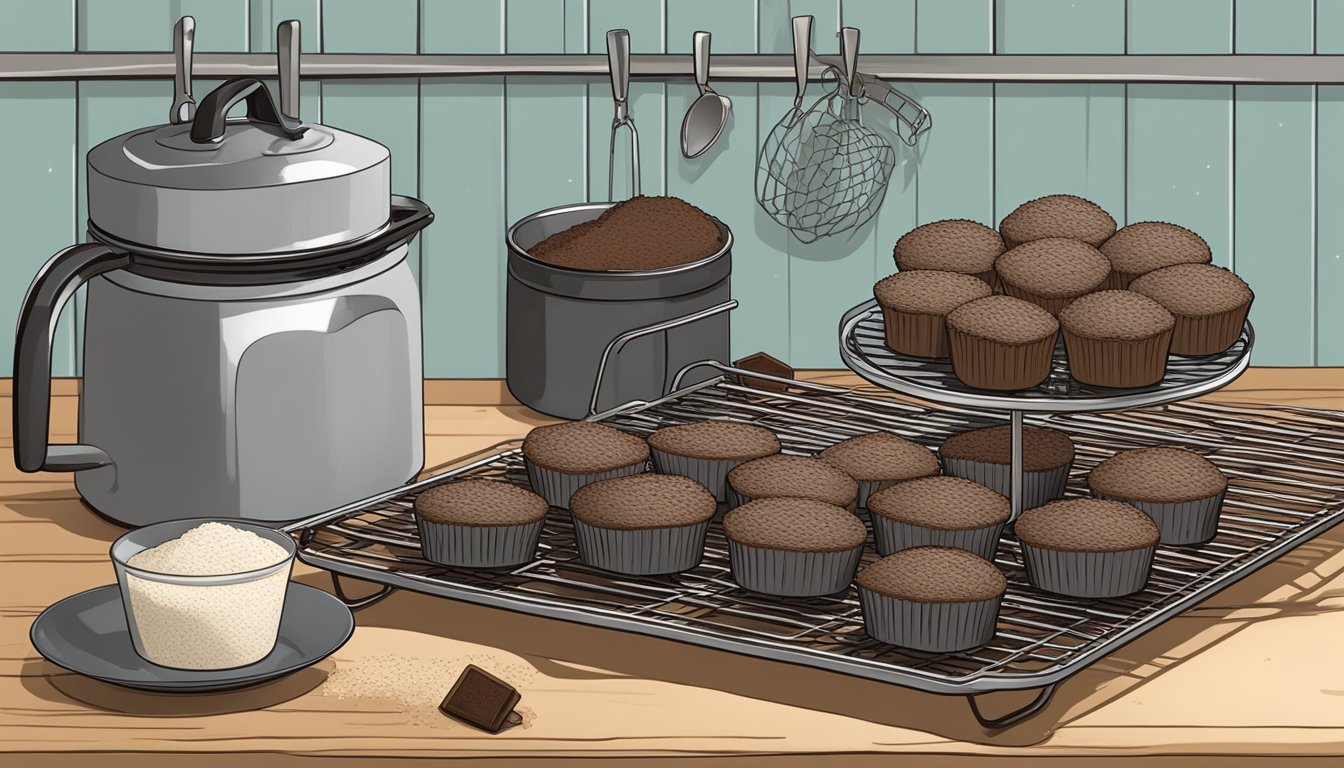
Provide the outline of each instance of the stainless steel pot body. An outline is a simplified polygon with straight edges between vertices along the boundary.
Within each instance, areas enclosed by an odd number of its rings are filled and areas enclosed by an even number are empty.
[[[663,270],[619,272],[572,270],[541,262],[527,255],[528,250],[546,237],[598,216],[613,204],[603,203],[560,207],[543,211],[523,219],[509,229],[506,328],[506,374],[509,390],[521,403],[548,415],[574,420],[631,400],[653,400],[665,394],[677,372],[687,364],[707,359],[729,360],[730,320],[731,232],[720,222],[725,244],[719,252],[699,262]],[[714,373],[691,374],[685,382],[693,383]]]

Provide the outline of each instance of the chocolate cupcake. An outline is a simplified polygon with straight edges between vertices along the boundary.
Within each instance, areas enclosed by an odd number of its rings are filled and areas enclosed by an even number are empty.
[[[1104,284],[1111,269],[1108,259],[1092,246],[1075,240],[1051,237],[1025,243],[1005,253],[995,264],[1006,295],[1032,302],[1056,316],[1069,304],[1079,297],[1097,290]]]
[[[568,509],[570,497],[580,488],[595,481],[641,473],[646,470],[649,453],[648,445],[643,438],[608,426],[592,422],[576,421],[534,428],[525,438],[522,450],[531,487],[552,506]]]
[[[781,446],[775,434],[766,428],[734,421],[710,420],[658,429],[648,439],[654,470],[664,474],[681,475],[695,480],[710,490],[721,503],[726,497],[726,478],[729,471],[743,462],[779,453]]]
[[[752,500],[777,497],[791,497],[811,499],[855,511],[858,492],[858,482],[845,473],[820,459],[787,455],[777,455],[746,462],[731,470],[727,477],[729,506],[738,506]]]
[[[857,508],[865,509],[871,494],[903,481],[939,474],[940,468],[936,455],[928,448],[886,432],[876,432],[853,437],[830,446],[819,453],[817,457],[845,473],[858,482]]]
[[[965,650],[986,644],[994,637],[1001,601],[1007,586],[1006,578],[991,562],[960,549],[936,547],[921,547],[899,551],[872,564],[858,572],[857,582],[865,629],[870,636],[882,642],[922,651],[944,653]]]
[[[1103,291],[1080,298],[1064,310],[1060,316],[1071,376],[1079,382],[1100,387],[1125,388],[1146,387],[1163,379],[1175,321],[1170,312],[1148,297],[1129,291]]]
[[[1198,454],[1187,450],[1165,447],[1155,447],[1118,453],[1097,465],[1088,476],[1088,484],[1095,497],[1125,502],[1147,513],[1159,528],[1162,543],[1176,545],[1204,544],[1216,536],[1220,512],[1228,485],[1226,477],[1216,466]]]
[[[992,287],[995,283],[994,262],[1005,250],[1004,242],[997,231],[980,223],[963,219],[951,219],[924,224],[908,232],[896,243],[893,254],[897,268],[901,271],[930,270],[953,272],[977,277]]]
[[[1024,512],[1015,523],[1015,532],[1021,542],[1028,576],[1033,585],[1042,590],[1076,597],[1099,598],[1122,596],[1142,590],[1146,584],[1159,538],[1159,530],[1147,514],[1129,504],[1103,499],[1073,499],[1053,502]]]
[[[982,485],[960,477],[939,476],[916,479],[900,483],[874,494],[868,502],[878,554],[886,555],[900,550],[925,546],[951,547],[965,550],[987,559],[993,560],[1004,526],[1010,518],[1011,507],[1007,498]]]
[[[749,590],[766,594],[799,597],[829,595],[845,590],[851,582],[863,551],[868,531],[859,519],[842,508],[811,499],[777,497],[751,501],[728,512],[723,521],[724,532],[728,540],[732,573],[737,583]]]
[[[1170,312],[1175,319],[1170,352],[1177,355],[1202,356],[1217,354],[1227,350],[1239,337],[1254,297],[1248,285],[1231,271],[1208,264],[1182,264],[1151,271],[1130,283],[1130,290],[1153,299]]]
[[[610,571],[634,575],[668,574],[687,570],[698,565],[702,557],[706,532],[717,507],[715,500],[706,488],[690,478],[668,475],[642,474],[595,482],[579,489],[573,496],[571,507],[580,558],[587,564]]]
[[[1006,497],[1011,496],[1011,426],[1003,425],[959,433],[945,440],[938,450],[947,474],[968,479],[981,484]],[[1039,506],[1064,495],[1075,454],[1073,442],[1066,434],[1055,429],[1023,426],[1023,467],[1022,510]]]
[[[1049,376],[1059,325],[1050,313],[1029,302],[1007,296],[992,296],[965,304],[952,312],[947,321],[953,370],[958,379],[970,386],[982,389],[1003,391],[1024,389],[1038,385]]]
[[[1116,233],[1116,223],[1108,213],[1091,201],[1072,195],[1050,195],[1024,203],[1003,219],[999,228],[1006,247],[1010,249],[1031,241],[1054,237],[1073,239],[1098,247]]]
[[[1209,264],[1213,257],[1207,243],[1197,234],[1183,227],[1164,222],[1148,221],[1134,223],[1122,228],[1100,246],[1100,251],[1111,260],[1112,270],[1106,288],[1118,290],[1129,289],[1131,282],[1140,276],[1159,269],[1179,264]]]
[[[945,358],[949,355],[947,332],[945,323],[947,314],[965,303],[992,295],[993,291],[988,284],[974,276],[943,271],[922,270],[896,273],[874,285],[874,295],[882,309],[886,343],[889,348],[901,354],[930,358]]]
[[[424,559],[439,564],[458,567],[503,567],[521,564],[533,558],[549,505],[540,496],[510,483],[481,479],[470,479],[433,486],[416,495],[413,505]]]

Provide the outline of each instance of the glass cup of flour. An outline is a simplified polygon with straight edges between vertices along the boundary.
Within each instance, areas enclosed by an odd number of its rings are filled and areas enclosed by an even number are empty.
[[[292,537],[263,526],[236,521],[195,519],[160,523],[128,532],[111,545],[112,557],[135,650],[148,661],[164,667],[197,670],[215,670],[245,666],[261,660],[274,650],[296,548]]]

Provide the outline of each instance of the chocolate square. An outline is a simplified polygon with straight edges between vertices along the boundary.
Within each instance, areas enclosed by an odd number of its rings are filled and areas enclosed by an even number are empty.
[[[460,721],[492,733],[499,732],[522,697],[511,685],[474,665],[467,665],[439,707],[442,712]]]

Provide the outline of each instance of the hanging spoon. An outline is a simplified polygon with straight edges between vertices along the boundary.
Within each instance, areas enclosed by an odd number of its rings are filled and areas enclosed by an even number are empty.
[[[708,84],[711,33],[697,30],[693,37],[695,80],[701,94],[688,110],[683,122],[681,137],[683,154],[687,159],[697,157],[705,152],[713,145],[724,129],[731,107],[730,100],[717,94]]]

